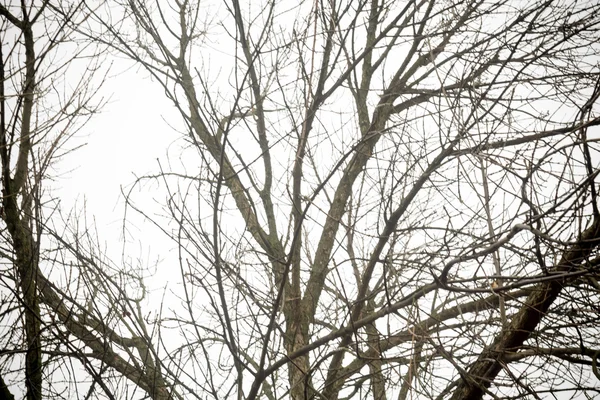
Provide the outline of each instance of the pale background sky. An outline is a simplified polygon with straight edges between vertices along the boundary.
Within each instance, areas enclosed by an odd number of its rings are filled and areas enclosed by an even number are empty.
[[[86,141],[87,145],[66,156],[56,168],[61,173],[59,179],[51,184],[54,188],[53,194],[61,201],[63,214],[69,212],[73,207],[81,208],[85,201],[89,220],[95,219],[100,241],[112,262],[119,263],[124,254],[126,262],[135,265],[139,256],[143,265],[153,265],[156,259],[161,260],[156,279],[146,282],[157,288],[164,287],[173,271],[179,271],[176,261],[176,245],[131,209],[128,215],[127,235],[123,238],[124,200],[121,191],[127,192],[138,176],[159,171],[158,158],[165,164],[169,153],[173,163],[177,163],[182,134],[173,129],[167,122],[178,125],[182,119],[174,110],[159,84],[150,79],[147,72],[127,61],[120,61],[109,54],[106,59],[107,63],[115,62],[98,96],[111,99],[96,116],[85,126],[71,143],[74,147]],[[136,190],[135,201],[149,210],[159,210],[165,199],[164,187],[154,184],[143,185],[142,191]],[[214,50],[214,57],[210,59],[213,69],[219,65],[218,51]],[[161,296],[151,297],[150,301],[155,306],[162,300]]]
[[[157,84],[149,79],[146,72],[136,67],[127,68],[128,61],[114,63],[99,95],[108,100],[99,114],[95,115],[81,130],[71,144],[87,144],[68,155],[60,163],[58,169],[66,172],[56,184],[57,189],[53,192],[61,199],[63,213],[74,207],[81,208],[85,202],[89,217],[95,217],[101,241],[106,241],[112,256],[120,254],[125,201],[122,192],[128,192],[137,176],[158,171],[158,158],[164,162],[170,146],[174,146],[180,135],[168,126],[164,118],[172,108]],[[127,241],[140,242],[145,246],[152,246],[155,252],[157,242],[147,237],[148,231],[143,231],[142,220],[133,219],[140,230],[138,237],[129,237]],[[153,195],[160,196],[158,191],[148,190],[146,200],[151,204]],[[127,215],[134,218],[134,212]]]

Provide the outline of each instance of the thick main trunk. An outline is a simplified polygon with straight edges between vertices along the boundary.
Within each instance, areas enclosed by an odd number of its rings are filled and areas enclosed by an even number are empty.
[[[299,298],[295,299],[288,299],[284,310],[286,317],[286,325],[285,346],[288,356],[308,344],[308,320],[304,315],[300,307],[301,302]],[[310,376],[310,362],[309,355],[305,354],[290,361],[288,365],[289,371],[288,381],[290,386],[290,399],[295,400],[300,400],[313,398],[315,393],[313,393]]]
[[[27,400],[36,400],[42,398],[42,362],[40,332],[40,313],[39,300],[37,290],[37,258],[32,250],[30,234],[21,228],[17,238],[13,237],[13,241],[21,242],[15,248],[17,255],[17,267],[25,311],[26,353],[26,376]]]

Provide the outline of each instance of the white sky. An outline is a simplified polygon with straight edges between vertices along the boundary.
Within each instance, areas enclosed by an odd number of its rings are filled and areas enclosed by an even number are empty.
[[[71,171],[61,177],[54,192],[61,200],[63,213],[74,207],[82,207],[85,199],[88,216],[95,217],[101,241],[106,241],[112,254],[120,254],[120,243],[124,211],[124,199],[121,191],[127,191],[138,176],[158,170],[158,159],[165,159],[168,147],[180,138],[180,134],[168,126],[163,118],[168,112],[170,105],[156,82],[151,82],[144,71],[137,68],[127,68],[125,62],[115,65],[100,90],[99,95],[110,100],[102,109],[100,114],[95,115],[71,143],[88,143],[65,157],[59,165],[59,171]],[[141,241],[146,246],[155,246],[157,243],[148,242],[148,238],[140,236],[133,241]],[[153,192],[149,190],[146,196],[152,196]]]
[[[123,238],[124,200],[121,191],[127,191],[138,176],[159,172],[158,158],[166,165],[167,154],[177,155],[182,142],[182,134],[168,125],[173,115],[173,125],[179,125],[181,118],[173,108],[159,84],[149,78],[147,72],[124,61],[117,61],[107,55],[107,62],[116,62],[100,91],[99,96],[112,99],[81,131],[71,144],[76,145],[86,141],[86,146],[66,156],[56,168],[60,171],[71,171],[52,184],[55,189],[52,193],[61,201],[63,213],[68,213],[72,207],[82,207],[85,198],[89,218],[95,218],[101,244],[105,243],[109,258],[117,264],[124,253],[125,260],[135,265],[137,256],[142,256],[142,263],[152,264],[157,257],[163,260],[158,278],[166,278],[173,270],[177,270],[175,244],[133,211],[128,214],[128,236]],[[156,184],[150,184],[136,192],[135,200],[147,209],[159,210],[165,199],[165,191]],[[167,279],[157,279],[150,284],[156,287],[163,287]],[[212,67],[216,68],[221,62],[215,52],[215,58],[211,59]],[[123,239],[127,242],[127,248],[123,249]],[[162,301],[160,296],[150,301]],[[170,160],[177,164],[177,157]],[[214,50],[218,50],[217,42]]]

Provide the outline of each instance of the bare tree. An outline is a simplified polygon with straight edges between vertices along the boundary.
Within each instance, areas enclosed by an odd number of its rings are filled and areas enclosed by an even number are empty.
[[[74,274],[68,285],[53,283],[35,266],[35,280],[29,280],[8,217],[10,200],[17,220],[44,208],[18,206],[15,199],[30,196],[32,184],[16,186],[20,162],[2,159],[9,178],[3,198],[10,245],[5,257],[14,257],[21,294],[19,308],[25,311],[28,390],[42,387],[32,373],[42,368],[32,362],[45,346],[35,340],[45,319],[39,300],[59,317],[53,323],[45,322],[56,357],[76,360],[92,380],[89,397],[216,398],[256,399],[445,398],[462,399],[597,395],[599,295],[598,127],[600,8],[595,2],[367,1],[262,2],[258,3],[128,0],[85,11],[87,25],[76,25],[77,34],[135,60],[163,90],[175,109],[164,116],[182,134],[179,148],[172,147],[156,174],[140,177],[126,194],[127,210],[135,210],[172,240],[178,266],[161,265],[178,289],[166,294],[163,308],[151,319],[141,310],[148,295],[142,273],[106,260],[85,222],[69,217],[68,230],[59,231],[39,215],[29,217],[26,232],[37,257]],[[160,184],[164,201],[158,210],[143,207],[135,189],[149,182]],[[36,236],[44,228],[62,256],[59,262]],[[10,131],[3,123],[4,149],[24,149],[29,135],[21,133],[20,143],[5,139]],[[2,7],[6,23],[27,20]],[[25,174],[29,181],[42,182],[43,175]],[[25,116],[27,90],[20,92]],[[35,164],[26,151],[24,167]]]
[[[154,221],[178,245],[186,311],[176,312],[181,331],[187,332],[185,345],[175,350],[184,360],[170,367],[174,376],[202,370],[203,384],[185,389],[191,395],[307,398],[372,397],[479,398],[487,392],[497,396],[530,395],[544,390],[593,391],[590,374],[597,373],[594,323],[597,319],[596,247],[599,230],[595,181],[597,173],[596,139],[587,130],[600,121],[593,115],[599,89],[596,4],[448,2],[305,2],[290,10],[275,1],[247,7],[234,0],[211,15],[208,6],[185,1],[172,6],[128,0],[123,12],[136,26],[128,32],[111,29],[116,48],[142,64],[163,87],[187,126],[189,147],[182,153],[184,171],[172,169],[146,179],[160,180],[168,191],[165,206],[171,217]],[[218,52],[229,60],[216,76],[210,68]]]
[[[127,381],[156,399],[173,398],[155,362],[156,353],[149,349],[148,323],[143,318],[140,304],[146,294],[138,271],[110,263],[103,254],[92,226],[84,218],[85,214],[63,213],[59,199],[53,197],[53,184],[60,160],[78,146],[72,139],[105,101],[95,95],[105,79],[100,47],[76,33],[92,15],[83,2],[45,1],[0,5],[0,36],[2,43],[0,58],[0,154],[2,177],[0,296],[0,398],[12,399],[26,393],[26,399],[56,398],[131,397],[131,387],[121,382]]]
[[[600,225],[595,188],[598,168],[595,106],[600,92],[598,61],[598,6],[592,3],[383,1],[316,1],[292,7],[272,0],[246,6],[234,1],[212,6],[186,1],[170,5],[129,0],[122,11],[135,27],[123,32],[104,24],[115,47],[147,69],[179,110],[188,146],[181,152],[182,165],[138,181],[159,180],[166,190],[165,217],[152,219],[177,245],[185,308],[174,317],[187,338],[170,373],[203,383],[183,390],[199,397],[277,398],[420,397],[480,398],[484,396],[530,396],[546,391],[593,392],[598,350],[595,340],[598,315],[597,252]],[[131,196],[129,206],[152,218]]]

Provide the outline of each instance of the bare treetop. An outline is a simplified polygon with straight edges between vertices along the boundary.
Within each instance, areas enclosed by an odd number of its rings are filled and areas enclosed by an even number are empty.
[[[467,399],[596,395],[597,391],[599,272],[600,216],[597,199],[600,77],[600,7],[593,2],[377,1],[251,2],[125,1],[73,8],[52,0],[30,8],[1,6],[3,45],[9,39],[14,52],[3,58],[2,104],[2,144],[5,269],[1,292],[8,300],[7,315],[23,341],[5,339],[4,348],[22,351],[0,369],[8,391],[17,394],[24,376],[28,398],[54,397],[69,359],[78,369],[63,385],[66,398],[84,381],[89,398],[327,399]],[[54,143],[30,117],[52,121],[43,104],[54,75],[29,67],[44,58],[29,37],[44,30],[44,21],[63,21],[60,48],[73,41],[103,48],[105,57],[125,57],[136,64],[145,85],[158,85],[172,106],[163,116],[179,146],[168,150],[154,173],[139,177],[125,193],[124,232],[131,222],[127,216],[139,214],[168,239],[177,256],[158,266],[154,280],[144,271],[108,260],[84,219],[52,216],[42,191],[47,177],[34,172]],[[159,309],[153,309],[148,295],[165,276],[169,285]],[[147,207],[148,183],[159,205]],[[9,36],[9,26],[22,36]]]

